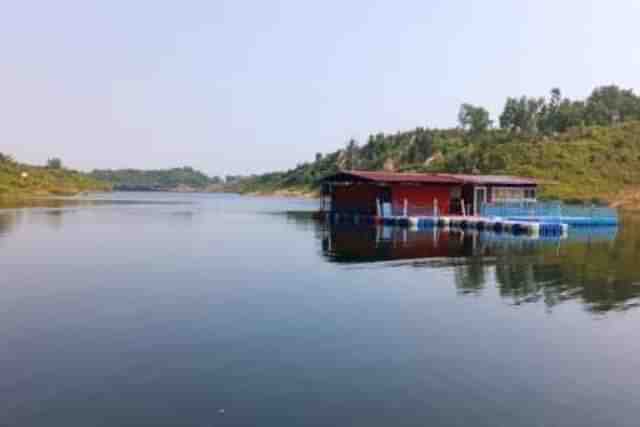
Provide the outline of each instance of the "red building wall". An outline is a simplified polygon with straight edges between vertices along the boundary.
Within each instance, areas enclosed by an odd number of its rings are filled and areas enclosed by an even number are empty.
[[[439,212],[445,215],[450,213],[451,185],[433,184],[417,185],[397,184],[392,186],[392,196],[394,207],[394,211],[398,210],[402,211],[405,199],[408,199],[409,209],[409,215],[430,215],[433,211],[434,198],[438,200],[438,204]]]
[[[345,186],[335,186],[333,189],[333,197],[332,202],[334,211],[357,213],[371,215],[376,215],[376,198],[380,197],[381,187],[371,184],[362,183]]]
[[[460,199],[464,200],[467,214],[474,213],[474,184],[443,183],[439,184],[411,184],[403,182],[383,184],[358,182],[347,185],[336,185],[332,187],[332,209],[339,212],[352,213],[358,213],[366,215],[376,215],[377,211],[376,201],[388,201],[390,195],[393,206],[393,215],[399,216],[403,215],[404,201],[407,200],[409,205],[408,214],[411,216],[432,215],[434,200],[438,200],[438,210],[441,215],[457,215],[462,214]],[[488,184],[482,186],[488,189],[488,201],[492,202],[492,189],[495,185]],[[454,189],[458,189],[456,198],[451,197]],[[519,187],[535,188],[535,186],[528,185]],[[509,185],[500,185],[504,187]]]

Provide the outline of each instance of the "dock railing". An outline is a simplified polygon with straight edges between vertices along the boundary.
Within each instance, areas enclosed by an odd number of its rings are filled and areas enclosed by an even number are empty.
[[[533,202],[525,201],[523,202],[505,202],[485,203],[481,205],[480,210],[481,216],[490,217],[557,217],[604,218],[617,218],[617,211],[612,208],[597,206],[593,205],[589,206],[579,205],[567,205],[560,202]]]

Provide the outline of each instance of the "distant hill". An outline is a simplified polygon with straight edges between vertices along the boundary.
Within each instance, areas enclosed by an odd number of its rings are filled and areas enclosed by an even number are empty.
[[[110,183],[115,190],[122,191],[203,191],[221,183],[221,179],[217,177],[210,177],[205,174],[190,167],[184,167],[178,168],[158,170],[143,170],[131,169],[109,170],[95,170],[90,173],[90,176],[98,180]]]
[[[602,201],[624,207],[640,207],[640,99],[629,90],[622,90],[613,85],[596,89],[586,101],[573,101],[561,98],[559,91],[555,88],[549,101],[542,98],[509,98],[501,115],[499,128],[492,127],[487,110],[466,104],[461,107],[459,119],[460,126],[452,129],[432,129],[418,128],[404,132],[371,135],[362,146],[352,139],[343,149],[324,155],[318,154],[313,162],[304,163],[291,170],[246,177],[234,183],[232,189],[242,193],[268,193],[315,194],[318,189],[318,179],[342,169],[499,174],[513,174],[540,178],[543,182],[541,194],[543,198],[570,201]]]
[[[19,163],[6,154],[0,153],[0,197],[15,197],[39,195],[72,195],[87,191],[108,191],[112,188],[108,183],[102,182],[81,172],[67,169],[63,167],[62,162],[58,159],[49,160],[49,166],[36,166]]]

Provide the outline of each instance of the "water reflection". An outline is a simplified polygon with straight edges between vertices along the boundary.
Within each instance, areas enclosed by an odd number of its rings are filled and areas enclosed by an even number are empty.
[[[0,239],[5,236],[8,235],[15,230],[21,221],[23,216],[23,213],[19,211],[0,211]]]
[[[41,208],[58,209],[74,207],[82,207],[127,206],[154,206],[191,205],[195,202],[178,199],[174,196],[170,199],[162,200],[150,198],[150,195],[133,193],[129,196],[125,195],[114,195],[102,196],[98,195],[90,197],[85,196],[53,198],[55,197],[24,199],[0,199],[0,212],[10,209]]]
[[[196,207],[197,203],[192,200],[185,200],[174,194],[164,195],[165,199],[152,198],[147,194],[117,194],[53,198],[55,197],[24,199],[0,199],[0,239],[15,230],[20,223],[24,221],[29,224],[47,224],[51,229],[60,230],[64,225],[65,219],[71,214],[78,213],[87,208],[117,208],[119,213],[124,213],[132,215],[146,215],[155,214],[169,217],[172,223],[192,224],[195,216],[199,211]],[[144,211],[137,209],[141,207],[150,207],[156,209]]]
[[[640,217],[625,217],[621,228],[575,229],[565,238],[546,238],[538,239],[488,232],[449,230],[421,231],[390,227],[358,226],[351,224],[317,224],[316,234],[321,239],[323,256],[331,263],[367,263],[387,261],[383,266],[407,265],[418,268],[451,268],[454,272],[455,285],[460,294],[480,294],[488,287],[495,286],[501,296],[511,304],[542,303],[551,308],[567,300],[580,301],[588,311],[599,313],[615,310],[627,310],[639,305],[640,289]]]
[[[70,213],[76,212],[75,211],[66,209],[48,209],[40,212],[44,216],[46,220],[46,224],[51,228],[55,230],[61,229],[63,225],[64,217]]]

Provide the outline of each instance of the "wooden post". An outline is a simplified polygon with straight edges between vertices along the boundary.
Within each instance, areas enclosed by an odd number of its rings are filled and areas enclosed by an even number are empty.
[[[403,213],[403,215],[404,217],[408,217],[408,201],[406,197],[404,200]]]
[[[439,216],[438,207],[438,198],[434,199],[433,209],[433,213],[434,217],[438,217]]]
[[[380,202],[379,198],[376,198],[376,216],[380,217],[381,215],[381,209]]]
[[[463,217],[466,216],[466,208],[464,199],[462,197],[461,201],[462,209],[462,215]]]

